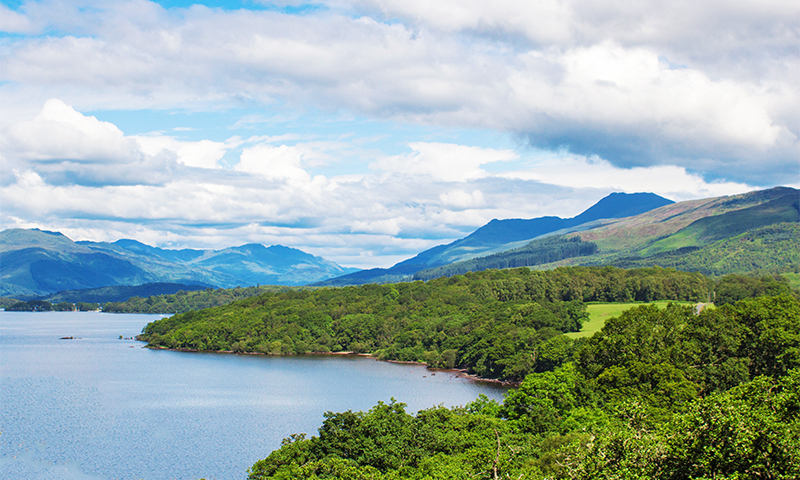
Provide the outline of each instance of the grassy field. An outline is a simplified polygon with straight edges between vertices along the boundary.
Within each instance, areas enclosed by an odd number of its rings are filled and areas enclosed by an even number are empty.
[[[789,284],[792,288],[796,290],[800,290],[800,274],[796,273],[785,273],[781,275],[788,280]]]
[[[566,335],[572,338],[588,337],[592,335],[603,327],[607,319],[618,316],[624,311],[637,306],[645,304],[637,301],[632,303],[595,303],[587,305],[587,311],[589,315],[589,320],[584,323],[580,332],[567,333]],[[692,305],[695,303],[689,302],[656,301],[658,302],[651,302],[661,308],[666,308],[667,303],[677,303],[687,305]]]

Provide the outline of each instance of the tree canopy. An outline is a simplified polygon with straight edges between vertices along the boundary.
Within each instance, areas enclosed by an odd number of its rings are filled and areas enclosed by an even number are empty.
[[[327,413],[316,437],[298,433],[285,439],[280,449],[252,465],[249,480],[286,479],[461,479],[465,478],[564,479],[797,479],[800,474],[800,301],[790,296],[753,298],[696,314],[691,308],[674,305],[662,310],[647,306],[635,308],[608,323],[596,336],[576,347],[575,358],[549,371],[531,374],[499,404],[482,397],[462,408],[433,407],[410,415],[400,402],[380,403],[367,412]]]

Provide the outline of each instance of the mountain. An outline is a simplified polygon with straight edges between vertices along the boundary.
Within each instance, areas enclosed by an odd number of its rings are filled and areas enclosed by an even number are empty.
[[[494,219],[468,236],[446,245],[441,245],[425,251],[388,269],[377,269],[364,270],[321,282],[314,285],[354,285],[373,282],[378,283],[398,281],[408,278],[419,271],[504,251],[517,247],[521,247],[533,239],[566,229],[579,229],[583,226],[594,225],[598,222],[637,215],[675,202],[651,193],[612,193],[576,217],[565,219],[554,216],[549,216],[530,219]]]
[[[609,265],[625,268],[659,266],[699,272],[708,275],[723,275],[733,273],[783,273],[800,269],[800,191],[791,188],[777,187],[772,189],[743,194],[670,204],[635,216],[609,221],[573,232],[565,232],[532,241],[519,248],[419,271],[412,278],[422,280],[493,268],[532,266],[542,269],[565,265]]]
[[[205,287],[230,287],[260,284],[303,285],[355,271],[295,249],[278,245],[269,247],[253,244],[219,250],[168,250],[149,246],[134,240],[120,240],[112,243],[83,241],[75,243],[61,233],[38,230],[13,229],[0,232],[0,296],[39,296],[67,290],[77,290],[116,285],[136,285],[163,283],[194,285]]]
[[[576,217],[565,219],[557,217],[542,217],[528,220],[516,219],[499,220],[495,219],[463,239],[453,243],[448,252],[458,248],[465,249],[471,247],[504,245],[509,243],[533,239],[558,230],[577,226],[604,219],[616,219],[637,215],[674,202],[651,193],[636,193],[632,194],[618,193],[612,193]],[[450,252],[451,257],[456,256]]]

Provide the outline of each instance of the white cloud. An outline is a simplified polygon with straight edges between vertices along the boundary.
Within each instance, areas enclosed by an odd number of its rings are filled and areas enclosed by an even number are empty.
[[[673,69],[659,59],[657,53],[648,49],[627,49],[609,43],[568,51],[559,61],[566,68],[564,81],[548,107],[562,117],[607,124],[606,129],[611,130],[613,124],[624,129],[638,128],[648,124],[670,137],[688,139],[698,143],[714,141],[759,147],[771,147],[775,144],[780,128],[774,125],[767,110],[767,95],[757,89],[725,80],[713,81],[699,71],[688,69]]]
[[[521,2],[513,0],[496,0],[490,3],[478,0],[444,0],[433,2],[422,0],[356,0],[352,3],[362,8],[379,10],[387,18],[402,18],[448,32],[470,31],[487,32],[503,31],[522,34],[533,40],[541,42],[565,42],[572,36],[571,25],[574,14],[568,1],[546,0],[534,2]]]
[[[460,210],[477,207],[481,207],[486,203],[482,192],[476,189],[470,193],[462,190],[453,190],[440,194],[439,198],[444,206]]]
[[[617,168],[604,159],[575,156],[551,156],[524,170],[503,173],[504,177],[538,181],[546,184],[577,188],[593,188],[631,193],[640,192],[652,192],[677,201],[706,197],[720,196],[741,193],[756,189],[749,185],[732,182],[707,182],[697,175],[689,173],[683,167],[671,166],[663,166],[624,168]]]
[[[51,183],[71,183],[99,185],[112,184],[157,184],[170,180],[176,168],[174,152],[161,151],[151,154],[143,150],[136,138],[125,136],[121,130],[111,123],[97,120],[94,116],[85,116],[59,99],[50,99],[45,102],[40,112],[31,121],[21,120],[0,130],[0,157],[8,165],[2,180],[9,181],[8,172],[12,169],[19,171],[33,171]]]
[[[179,140],[173,137],[162,135],[148,135],[146,136],[134,136],[141,147],[142,151],[150,155],[156,155],[164,151],[170,152],[176,156],[177,161],[184,165],[192,167],[212,169],[221,167],[219,163],[230,146],[224,142],[216,142],[209,140],[203,140],[192,142]]]
[[[597,158],[541,152],[529,158],[509,149],[496,149],[431,142],[412,143],[411,153],[377,160],[374,173],[326,176],[309,174],[306,163],[323,164],[342,152],[351,152],[355,147],[339,140],[282,144],[283,136],[264,136],[243,140],[235,136],[224,142],[184,142],[162,134],[127,138],[116,127],[57,104],[57,109],[47,109],[36,121],[59,120],[80,131],[92,133],[86,137],[101,146],[108,143],[133,141],[143,161],[91,163],[70,167],[95,181],[77,182],[53,180],[52,164],[32,160],[13,170],[13,178],[0,187],[3,205],[0,221],[4,227],[32,226],[72,232],[85,238],[106,240],[128,236],[163,246],[220,248],[248,241],[286,244],[350,265],[369,267],[388,263],[407,253],[405,259],[427,248],[462,237],[493,218],[531,218],[544,215],[574,216],[612,191],[651,191],[676,200],[743,192],[752,187],[730,182],[710,183],[678,166],[621,169]],[[239,163],[231,170],[217,167],[221,151],[242,147]],[[170,155],[195,168],[189,172],[154,163]],[[516,165],[528,163],[528,168],[511,172],[495,167],[512,159]],[[104,176],[110,172],[128,181],[114,183]],[[82,144],[83,151],[96,152],[101,147]],[[190,154],[207,146],[207,156]],[[481,167],[495,163],[491,173]]]
[[[351,232],[358,233],[381,234],[391,236],[396,236],[401,230],[402,218],[389,218],[389,219],[370,221],[353,221],[351,228]]]
[[[127,162],[140,157],[136,140],[124,137],[124,133],[111,123],[99,121],[94,117],[86,117],[60,100],[51,99],[46,101],[40,113],[31,121],[19,122],[7,130],[0,138],[8,155],[35,161],[70,160],[80,162]]]
[[[24,15],[13,11],[3,4],[0,4],[0,32],[15,33],[32,33],[34,29],[31,21]]]
[[[436,179],[451,182],[458,182],[476,179],[487,175],[481,166],[490,163],[508,161],[517,159],[519,155],[511,150],[503,150],[443,143],[435,143],[415,142],[408,145],[414,153],[388,157],[374,162],[369,166],[374,169],[389,172],[410,175],[429,175]]]
[[[266,144],[261,144],[250,148],[246,148],[242,151],[240,162],[236,165],[235,170],[258,174],[269,179],[278,180],[289,180],[297,182],[310,182],[311,176],[301,167],[303,154],[300,148],[283,145],[276,147]]]
[[[568,146],[581,154],[598,154],[622,166],[670,163],[689,168],[700,157],[711,175],[736,175],[739,181],[773,181],[794,164],[800,133],[795,112],[800,109],[796,80],[800,63],[796,54],[798,6],[793,2],[681,2],[677,5],[653,1],[621,8],[617,2],[569,0],[479,2],[447,0],[439,2],[376,0],[326,2],[331,10],[296,16],[267,11],[225,10],[196,7],[168,11],[151,2],[110,2],[83,11],[70,2],[54,1],[43,4],[31,2],[15,16],[68,33],[59,37],[10,39],[0,55],[0,95],[56,94],[88,108],[228,108],[243,104],[272,105],[277,102],[332,111],[343,110],[373,117],[446,126],[492,128],[524,135],[536,147]],[[252,114],[234,127],[264,127],[272,115]],[[748,168],[754,156],[764,159],[769,168]]]

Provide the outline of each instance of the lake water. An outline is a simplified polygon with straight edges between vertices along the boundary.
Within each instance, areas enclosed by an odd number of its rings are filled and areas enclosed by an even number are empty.
[[[380,401],[388,402],[393,397],[415,411],[437,405],[453,406],[466,404],[482,394],[501,401],[506,389],[490,384],[478,383],[443,372],[434,373],[421,366],[393,364],[360,357],[342,356],[305,356],[283,357],[175,352],[142,348],[144,344],[131,339],[149,322],[161,316],[66,312],[0,312],[0,478],[12,480],[209,479],[246,479],[247,468],[279,446],[281,439],[292,433],[316,434],[326,411],[367,410]]]

